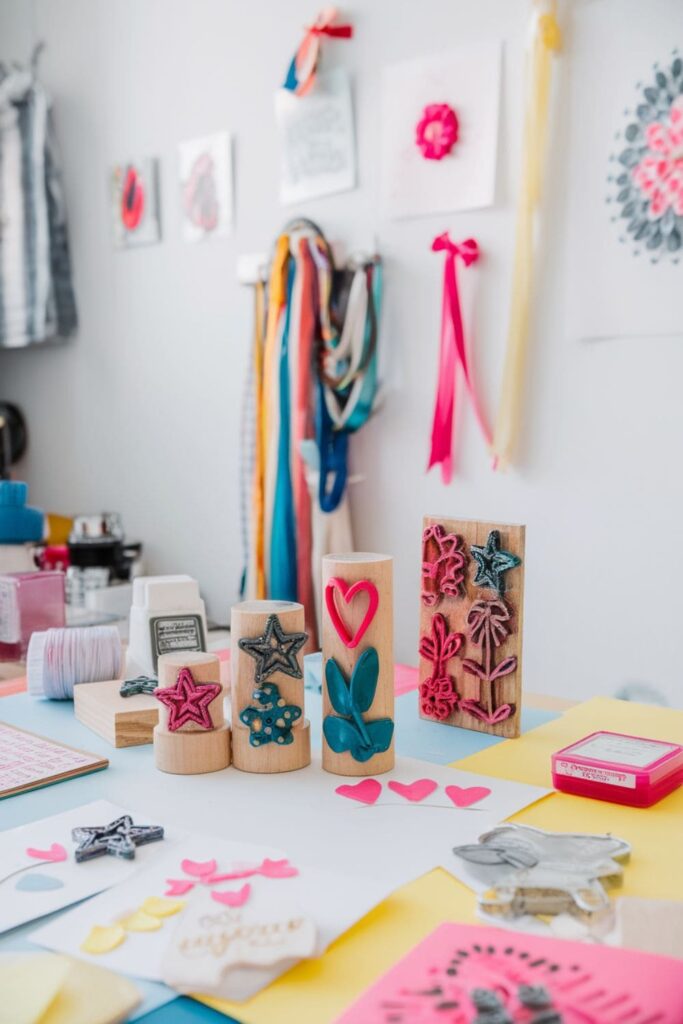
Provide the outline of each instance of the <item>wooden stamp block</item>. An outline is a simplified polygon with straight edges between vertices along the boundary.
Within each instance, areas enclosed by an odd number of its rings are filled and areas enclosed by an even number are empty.
[[[387,555],[367,553],[330,554],[323,559],[323,604],[322,627],[323,677],[323,769],[346,777],[374,775],[392,770],[394,762],[393,559]]]
[[[489,523],[427,516],[423,519],[421,595],[420,599],[419,686],[420,715],[427,719],[509,738],[520,735],[525,526]]]
[[[307,638],[304,629],[304,608],[300,603],[281,601],[246,601],[232,607],[231,614],[231,688],[233,765],[240,770],[257,773],[276,773],[297,770],[310,764],[310,727],[304,716],[303,650]]]
[[[229,766],[231,757],[230,726],[224,725],[220,728],[198,732],[168,732],[157,724],[153,736],[155,764],[159,770],[173,774],[198,774],[218,771]]]
[[[159,703],[152,695],[140,694],[124,698],[120,696],[121,679],[79,684],[74,687],[74,708],[76,718],[115,747],[119,748],[153,743],[153,730],[159,719]]]
[[[186,652],[161,655],[158,660],[158,673],[159,683],[158,690],[176,688],[180,682],[180,673],[187,668],[195,685],[210,684],[221,686],[219,658],[215,654],[203,652]],[[224,707],[224,693],[222,689],[208,705],[207,708],[212,728],[220,728],[225,724]],[[163,729],[169,730],[169,722],[172,716],[175,702],[165,704],[156,696],[156,701],[159,707],[159,723]],[[169,731],[183,732],[206,731],[206,727],[192,718],[181,725],[177,725]]]

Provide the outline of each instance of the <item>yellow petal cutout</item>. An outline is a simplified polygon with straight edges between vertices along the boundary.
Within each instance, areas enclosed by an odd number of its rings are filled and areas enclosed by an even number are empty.
[[[147,898],[140,907],[140,911],[158,918],[163,918],[171,916],[179,912],[185,905],[185,901],[152,896]]]
[[[87,937],[79,948],[84,952],[96,955],[107,953],[119,946],[125,940],[125,932],[123,928],[120,924],[109,926],[94,926],[90,931]]]
[[[159,918],[139,909],[129,916],[120,920],[119,923],[126,931],[141,932],[155,931],[161,929],[162,923]]]

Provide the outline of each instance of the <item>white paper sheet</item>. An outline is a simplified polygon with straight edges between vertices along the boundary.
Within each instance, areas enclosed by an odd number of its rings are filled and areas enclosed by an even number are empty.
[[[186,242],[197,242],[209,237],[225,236],[232,230],[233,212],[233,186],[231,136],[226,132],[219,132],[211,135],[182,142],[178,146],[182,235]]]
[[[105,926],[133,912],[150,896],[163,896],[167,888],[166,878],[184,878],[180,863],[185,858],[200,862],[215,859],[220,873],[240,865],[261,863],[266,856],[275,861],[288,856],[281,850],[196,836],[174,847],[165,858],[122,884],[77,907],[32,934],[32,941],[51,949],[70,954],[120,972],[150,980],[163,980],[162,961],[176,928],[182,928],[182,912],[165,919],[159,931],[127,933],[125,941],[111,952],[95,956],[83,952],[80,947],[94,925]],[[252,887],[252,894],[240,912],[245,923],[257,921],[264,908],[269,915],[296,911],[314,919],[317,931],[316,955],[320,955],[334,939],[367,913],[392,890],[390,886],[373,878],[331,873],[289,858],[301,873],[294,878],[270,879],[256,876],[246,880]],[[261,968],[239,969],[228,973],[224,984],[212,993],[233,999],[247,999],[292,966],[292,960]],[[188,896],[177,899],[206,899],[207,891],[236,891],[243,885],[243,880],[205,886],[198,884]],[[225,909],[212,900],[208,905],[216,915]],[[198,986],[191,984],[178,985],[182,991],[197,991]],[[170,984],[174,979],[169,975],[166,979]]]
[[[107,855],[82,863],[74,861],[75,844],[71,838],[71,829],[81,826],[105,825],[124,814],[131,814],[136,824],[164,824],[157,815],[147,815],[103,801],[96,801],[69,811],[0,834],[0,879],[7,879],[0,882],[0,933],[60,909],[108,888],[126,879],[137,870],[159,858],[183,834],[180,830],[166,829],[164,840],[136,848],[136,858],[130,861]],[[68,860],[53,863],[26,856],[27,847],[47,851],[56,842],[68,851]],[[51,884],[59,888],[25,889],[26,884],[34,886]],[[35,866],[7,878],[10,873],[30,864]]]
[[[426,56],[386,67],[382,77],[381,133],[381,210],[386,217],[398,218],[485,207],[494,203],[500,93],[501,43],[493,40],[430,56]],[[454,110],[459,123],[458,137],[451,152],[439,160],[426,159],[416,144],[415,133],[425,107],[436,103],[447,104]]]
[[[309,199],[353,189],[356,181],[355,137],[350,83],[347,73],[341,68],[317,75],[313,92],[301,98],[285,88],[275,93],[275,111],[281,151],[281,174],[280,197],[283,204],[295,204]]]
[[[683,279],[683,249],[677,263],[669,256],[660,257],[663,246],[649,251],[646,240],[636,243],[627,228],[633,217],[624,215],[629,198],[619,202],[621,186],[615,178],[630,173],[617,159],[630,146],[625,134],[628,125],[639,123],[637,108],[646,106],[645,89],[656,88],[656,70],[669,70],[674,59],[671,46],[681,43],[683,21],[680,0],[605,0],[584,4],[573,13],[571,39],[571,90],[569,162],[570,212],[566,299],[567,335],[569,339],[632,336],[650,337],[683,333],[683,303],[679,300]]]

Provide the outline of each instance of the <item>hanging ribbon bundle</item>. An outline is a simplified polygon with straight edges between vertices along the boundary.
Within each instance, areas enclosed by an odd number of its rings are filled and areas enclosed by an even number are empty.
[[[370,415],[377,385],[376,345],[381,279],[378,259],[359,261],[342,270],[335,269],[330,249],[320,230],[309,221],[296,221],[278,238],[266,287],[256,285],[256,328],[245,403],[246,419],[253,408],[252,424],[243,423],[244,446],[243,472],[251,477],[251,514],[242,529],[246,547],[244,592],[247,597],[300,601],[306,609],[307,630],[315,644],[315,604],[313,594],[313,522],[310,456],[303,457],[312,444],[317,448],[316,467],[320,471],[316,503],[327,514],[338,509],[346,488],[348,435],[360,428]]]
[[[561,49],[561,34],[556,19],[556,3],[552,0],[543,12],[535,10],[532,19],[530,51],[528,55],[522,177],[518,201],[516,238],[512,295],[501,399],[495,430],[493,449],[494,457],[501,466],[508,464],[512,457],[519,431],[523,383],[529,339],[536,232],[535,225],[541,199],[545,159],[545,148],[552,77],[553,55]]]
[[[440,464],[443,483],[451,482],[453,467],[453,437],[457,379],[460,367],[477,421],[487,444],[491,445],[492,439],[481,408],[467,351],[457,280],[456,262],[459,258],[467,268],[478,260],[479,252],[475,239],[468,239],[458,244],[452,242],[447,231],[435,238],[432,244],[432,251],[445,253],[442,305],[441,337],[437,383],[428,469]]]
[[[337,14],[337,8],[327,7],[318,16],[313,24],[307,28],[304,37],[289,66],[283,87],[299,96],[305,96],[314,85],[320,57],[321,41],[323,37],[342,39],[350,39],[353,35],[353,27],[348,24],[334,24]]]

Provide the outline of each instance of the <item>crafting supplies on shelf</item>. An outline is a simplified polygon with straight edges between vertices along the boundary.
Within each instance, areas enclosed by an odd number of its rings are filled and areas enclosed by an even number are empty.
[[[242,449],[242,527],[245,555],[244,598],[298,601],[304,605],[311,646],[318,644],[312,561],[321,534],[332,535],[337,518],[348,533],[348,512],[345,507],[349,435],[362,427],[371,414],[377,391],[377,342],[382,283],[381,260],[376,256],[358,256],[336,268],[330,246],[319,228],[309,220],[298,219],[289,223],[277,240],[267,277],[255,283],[255,330],[244,405]]]

